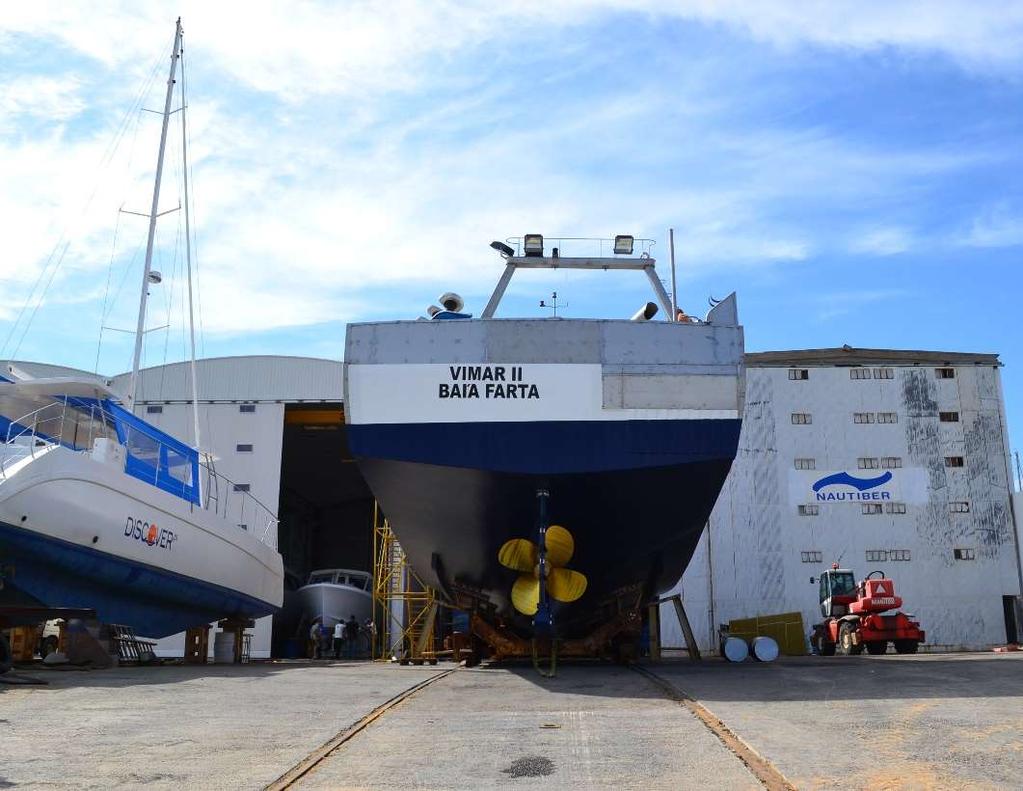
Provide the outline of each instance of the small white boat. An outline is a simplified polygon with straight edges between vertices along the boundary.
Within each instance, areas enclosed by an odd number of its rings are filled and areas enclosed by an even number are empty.
[[[372,615],[372,576],[366,572],[348,569],[324,569],[311,572],[306,585],[294,592],[306,624],[318,621],[330,627],[339,622],[346,622],[353,614],[361,628]]]

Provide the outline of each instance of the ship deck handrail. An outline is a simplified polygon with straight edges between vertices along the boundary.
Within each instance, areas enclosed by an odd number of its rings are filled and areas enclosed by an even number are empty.
[[[112,426],[116,416],[97,403],[87,404],[64,397],[53,401],[15,419],[8,418],[3,450],[0,454],[0,481],[7,479],[9,464],[28,455],[34,459],[38,452],[60,446],[82,454],[91,454],[99,437],[118,441]],[[215,469],[214,460],[209,454],[200,452],[198,466],[205,474],[205,481],[200,478],[200,507],[205,511],[214,513],[226,521],[234,517],[238,526],[248,531],[247,514],[251,514],[263,528],[257,540],[277,549],[276,527],[280,521],[272,510],[249,492],[237,489],[237,483]],[[160,453],[166,443],[158,433],[133,425],[133,430],[141,433],[156,444],[156,453]],[[20,443],[27,451],[15,456],[8,449]],[[152,485],[156,485],[161,470],[158,465]],[[65,430],[73,426],[72,437],[65,439]],[[87,434],[81,435],[82,427],[87,427]],[[225,494],[221,498],[221,484]],[[192,509],[197,504],[189,502]]]

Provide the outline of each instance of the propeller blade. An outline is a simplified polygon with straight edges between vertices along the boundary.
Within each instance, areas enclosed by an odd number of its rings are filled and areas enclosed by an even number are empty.
[[[562,602],[572,602],[578,599],[585,593],[587,586],[587,578],[580,572],[562,568],[552,568],[547,580],[547,589],[551,597]]]
[[[511,593],[512,603],[516,610],[525,615],[534,615],[538,610],[540,588],[538,579],[531,573],[526,573],[519,576],[513,585]]]
[[[535,544],[527,539],[516,538],[508,541],[499,549],[498,557],[500,564],[510,569],[522,572],[533,572],[538,560],[538,550]]]
[[[552,566],[558,567],[566,565],[572,557],[574,550],[574,540],[572,534],[565,528],[559,525],[550,525],[545,533],[546,554],[547,562]]]

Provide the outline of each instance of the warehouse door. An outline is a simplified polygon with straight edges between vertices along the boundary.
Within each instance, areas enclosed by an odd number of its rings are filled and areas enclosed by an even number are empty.
[[[310,572],[315,570],[341,568],[372,572],[372,538],[373,498],[348,448],[342,406],[331,404],[285,404],[279,511],[279,549],[283,558],[287,578],[284,607],[274,621],[274,656],[286,656],[290,650],[284,641],[293,641],[309,628],[294,592],[307,582]]]
[[[1006,642],[1009,644],[1017,644],[1019,641],[1019,632],[1016,615],[1016,605],[1018,596],[1003,596],[1003,605],[1006,633]]]

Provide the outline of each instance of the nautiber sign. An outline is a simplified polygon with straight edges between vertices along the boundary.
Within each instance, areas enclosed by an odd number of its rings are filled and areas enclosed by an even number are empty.
[[[794,504],[845,502],[899,502],[917,504],[926,502],[928,479],[926,470],[919,468],[900,468],[889,470],[843,470],[827,471],[805,470],[790,470],[789,477],[790,502]]]

